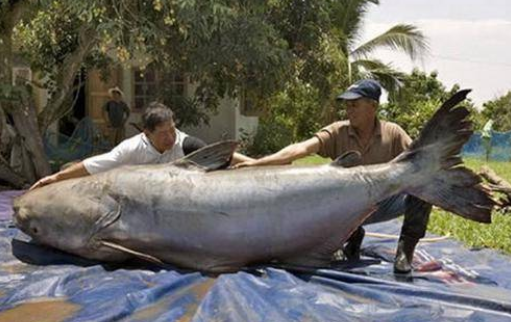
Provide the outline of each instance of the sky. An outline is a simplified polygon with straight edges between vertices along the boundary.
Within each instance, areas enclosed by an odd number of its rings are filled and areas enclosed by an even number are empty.
[[[438,78],[449,88],[456,83],[463,88],[469,88],[473,90],[469,96],[480,108],[484,102],[494,99],[511,91],[511,0],[380,0],[380,5],[370,7],[366,19],[365,28],[360,38],[361,43],[370,39],[384,32],[397,23],[414,24],[428,37],[429,55],[421,61],[411,62],[407,56],[386,50],[381,50],[375,53],[374,57],[382,60],[405,72],[409,72],[415,67],[425,72],[438,71]]]

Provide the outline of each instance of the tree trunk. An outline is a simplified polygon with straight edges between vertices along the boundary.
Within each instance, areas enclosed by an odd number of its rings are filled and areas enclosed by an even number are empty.
[[[68,107],[64,105],[69,95],[72,94],[73,82],[77,74],[80,69],[85,58],[90,52],[92,48],[97,42],[96,36],[97,32],[93,29],[91,29],[84,25],[79,32],[79,45],[75,51],[67,57],[60,68],[60,72],[56,80],[56,88],[58,89],[43,111],[40,116],[40,126],[43,131],[51,124],[63,116],[64,111],[66,111]]]
[[[26,149],[33,164],[36,176],[37,179],[51,174],[51,169],[45,152],[41,134],[39,130],[35,108],[29,101],[25,101],[21,106],[16,106],[11,109],[10,113],[13,119],[15,127],[22,140],[22,146]]]
[[[0,156],[0,180],[10,185],[14,188],[16,188],[20,189],[25,187],[26,185],[26,180],[18,174],[10,167],[8,163],[4,158]]]
[[[24,12],[31,4],[27,1],[16,1],[5,7],[1,13],[0,18],[0,85],[6,90],[0,102],[0,107],[3,111],[11,116],[16,130],[22,139],[22,144],[28,154],[28,158],[34,167],[36,176],[39,178],[51,174],[51,169],[44,150],[42,139],[38,126],[37,119],[37,114],[26,89],[22,86],[14,86],[12,74],[13,66],[13,57],[12,34],[14,28]],[[4,162],[2,169],[0,179],[18,185],[20,184],[13,177],[14,170],[5,168],[6,162]]]

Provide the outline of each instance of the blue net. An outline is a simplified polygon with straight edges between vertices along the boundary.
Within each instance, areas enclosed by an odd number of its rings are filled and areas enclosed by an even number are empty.
[[[64,164],[73,161],[81,160],[90,156],[106,152],[110,150],[113,146],[103,136],[101,132],[90,117],[86,117],[79,122],[76,127],[71,136],[66,135],[49,131],[44,135],[44,141],[45,151],[50,160],[52,170],[56,171]]]
[[[474,133],[469,140],[464,146],[462,152],[463,156],[467,157],[480,158],[498,161],[511,161],[511,131],[507,132],[502,132],[490,131],[490,137],[485,137],[480,133]]]

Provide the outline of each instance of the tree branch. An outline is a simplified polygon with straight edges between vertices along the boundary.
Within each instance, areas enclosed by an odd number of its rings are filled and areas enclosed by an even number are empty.
[[[74,79],[81,66],[83,61],[97,41],[96,36],[96,31],[85,26],[80,27],[79,36],[79,44],[75,51],[68,56],[60,68],[61,71],[57,77],[57,91],[40,116],[40,125],[42,132],[53,122],[59,117],[61,109],[73,87]]]
[[[25,0],[20,0],[16,1],[10,1],[10,5],[7,11],[1,15],[0,21],[1,21],[0,25],[3,32],[12,32],[12,30],[21,19],[26,10],[30,7],[29,1]]]

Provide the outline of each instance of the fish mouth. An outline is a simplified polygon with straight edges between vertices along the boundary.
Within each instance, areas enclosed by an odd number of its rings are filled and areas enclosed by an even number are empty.
[[[28,235],[31,235],[29,231],[29,225],[30,219],[29,213],[27,208],[19,206],[18,204],[14,203],[13,208],[13,212],[12,221],[15,227],[22,231],[24,233]]]
[[[15,203],[13,206],[13,211],[12,220],[15,226],[20,229],[23,230],[24,223],[26,222],[26,215],[22,214],[20,207]]]

